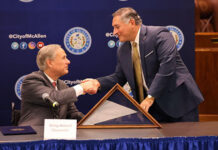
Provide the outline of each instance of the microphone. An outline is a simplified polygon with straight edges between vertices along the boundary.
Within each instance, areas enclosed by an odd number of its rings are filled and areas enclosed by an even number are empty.
[[[59,103],[51,99],[48,93],[43,93],[42,96],[42,98],[44,101],[49,103],[52,104],[52,107],[55,108],[59,106]]]

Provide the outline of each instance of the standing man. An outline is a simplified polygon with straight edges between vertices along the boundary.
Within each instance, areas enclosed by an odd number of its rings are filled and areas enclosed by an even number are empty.
[[[118,83],[122,86],[127,82],[129,83],[134,97],[145,111],[148,111],[158,122],[164,122],[198,121],[198,104],[203,101],[203,97],[191,75],[182,60],[176,48],[175,42],[170,32],[165,27],[155,26],[144,26],[140,17],[134,9],[126,7],[128,8],[122,8],[113,13],[113,18],[112,25],[114,29],[113,34],[118,36],[119,39],[122,44],[118,49],[117,56],[117,64],[115,72],[108,76],[95,79],[88,79],[83,82],[92,82],[94,86],[92,91],[89,91],[90,95],[96,93],[98,88],[101,90],[108,90]]]
[[[51,45],[47,45],[40,49],[37,56],[37,63],[39,70],[28,75],[24,79],[22,84],[21,95],[22,100],[21,103],[21,117],[19,121],[19,125],[44,125],[44,119],[53,119],[51,118],[67,119],[67,118],[80,120],[84,115],[78,111],[74,103],[77,101],[77,97],[83,94],[87,91],[89,87],[88,83],[82,83],[73,87],[69,88],[63,81],[58,78],[68,73],[68,66],[70,62],[67,58],[65,51],[58,45],[53,44]]]

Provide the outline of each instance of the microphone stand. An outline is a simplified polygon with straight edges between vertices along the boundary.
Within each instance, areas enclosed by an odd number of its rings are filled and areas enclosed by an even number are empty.
[[[53,116],[54,119],[59,119],[60,117],[59,116],[60,106],[55,106],[57,107],[51,107],[51,109]]]

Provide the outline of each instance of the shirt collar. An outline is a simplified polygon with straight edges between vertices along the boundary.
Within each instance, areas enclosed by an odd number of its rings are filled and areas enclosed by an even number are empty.
[[[44,73],[51,83],[56,82],[57,84],[57,81],[55,81],[44,72]]]
[[[136,42],[138,46],[139,44],[139,37],[141,28],[139,28],[138,32],[134,41],[131,41],[131,43],[132,45],[132,42]]]

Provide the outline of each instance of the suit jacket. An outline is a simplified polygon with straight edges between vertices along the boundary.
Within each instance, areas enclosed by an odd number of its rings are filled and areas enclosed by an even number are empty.
[[[79,112],[74,103],[74,102],[78,101],[77,100],[76,94],[74,88],[69,88],[62,80],[58,79],[57,81],[57,85],[58,91],[54,88],[49,80],[42,71],[38,71],[30,74],[25,77],[22,84],[21,95],[22,100],[21,103],[21,117],[19,121],[19,125],[44,125],[44,119],[50,119],[54,118],[67,119],[67,118],[76,119],[80,120],[84,115],[80,112]],[[51,99],[58,102],[60,105],[59,109],[55,109],[50,106],[50,104],[46,103],[42,98],[42,93],[48,93]]]
[[[183,62],[176,48],[175,42],[171,34],[167,29],[163,27],[153,26],[148,26],[142,25],[139,37],[139,42],[141,61],[142,68],[144,75],[145,80],[149,90],[146,92],[156,98],[155,100],[162,110],[170,116],[175,118],[183,116],[187,112],[197,107],[197,106],[203,99],[202,95],[187,68]],[[117,57],[117,64],[116,68],[115,73],[105,77],[98,78],[101,85],[101,90],[108,90],[117,83],[118,83],[122,86],[128,81],[132,91],[134,98],[137,99],[135,85],[133,69],[132,61],[131,46],[130,42],[125,42],[118,48]]]

